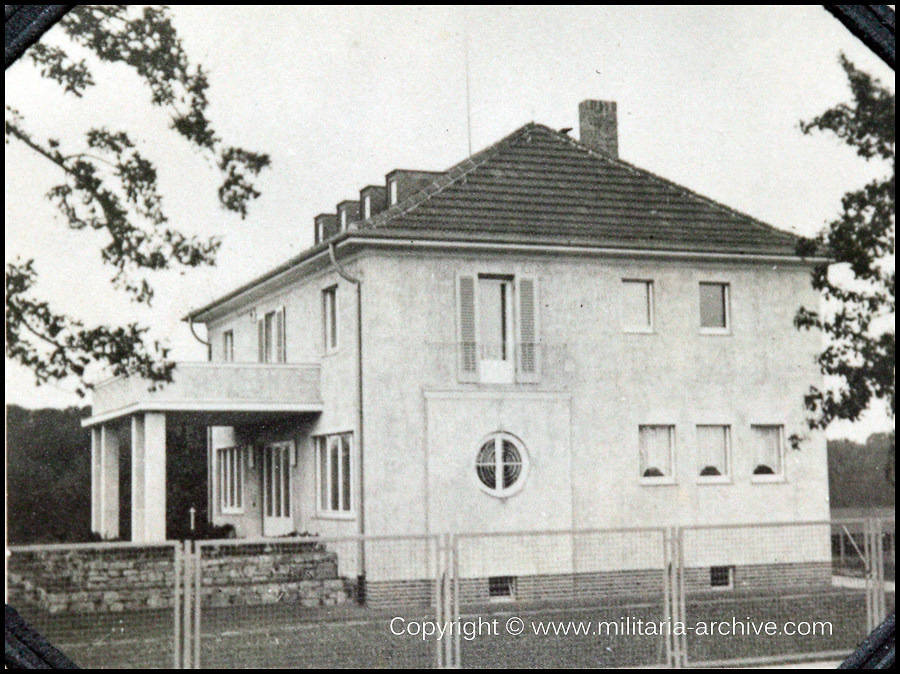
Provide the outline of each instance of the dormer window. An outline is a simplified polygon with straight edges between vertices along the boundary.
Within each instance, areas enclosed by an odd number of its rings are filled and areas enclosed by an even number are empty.
[[[363,219],[368,220],[371,216],[371,197],[368,195],[366,195],[363,202]]]
[[[321,243],[324,239],[324,227],[322,222],[316,224],[315,233],[315,243]]]
[[[391,181],[389,184],[389,197],[390,205],[396,204],[398,200],[398,186],[397,181]]]
[[[341,231],[346,230],[347,226],[348,219],[346,210],[342,210],[340,215],[340,219]]]

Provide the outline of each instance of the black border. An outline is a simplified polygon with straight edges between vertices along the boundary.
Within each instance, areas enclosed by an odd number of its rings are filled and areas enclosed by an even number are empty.
[[[895,68],[895,11],[888,6],[842,5],[824,5],[823,7],[838,19],[844,26],[893,69]],[[68,658],[25,623],[12,607],[6,604],[5,621],[5,665],[11,669],[52,668],[78,668]],[[5,5],[5,68],[9,68],[23,53],[74,6],[70,5]],[[894,638],[895,616],[893,612],[886,619],[839,668],[844,669],[877,669],[892,668],[894,664]]]

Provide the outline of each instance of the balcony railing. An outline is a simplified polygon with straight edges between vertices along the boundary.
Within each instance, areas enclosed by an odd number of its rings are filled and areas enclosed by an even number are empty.
[[[553,343],[529,343],[453,342],[430,342],[425,345],[426,367],[433,384],[463,381],[477,383],[483,380],[481,376],[484,372],[483,364],[488,363],[496,371],[498,363],[508,363],[511,372],[518,373],[511,381],[522,381],[521,372],[524,368],[529,374],[527,381],[553,387],[563,387],[568,384],[571,367],[567,344]]]
[[[93,391],[92,419],[117,417],[134,411],[265,412],[317,411],[321,409],[320,378],[320,365],[314,364],[207,363],[179,363],[173,373],[173,382],[155,386],[149,381],[136,377],[118,377],[98,384]]]

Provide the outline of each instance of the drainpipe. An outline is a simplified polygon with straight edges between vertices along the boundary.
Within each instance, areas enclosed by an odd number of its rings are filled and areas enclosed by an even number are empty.
[[[214,512],[213,493],[213,460],[211,436],[211,428],[206,425],[206,447],[207,459],[206,463],[207,473],[207,524],[211,524]],[[201,339],[194,330],[193,314],[188,319],[190,331],[193,337],[199,342],[207,347],[207,360],[212,361],[212,350],[211,341]]]
[[[207,351],[208,361],[212,360],[211,341],[201,339],[195,332],[193,320],[193,316],[190,316],[188,320],[189,324],[190,331],[193,337],[199,342],[207,347]]]
[[[362,537],[366,534],[365,523],[364,480],[364,421],[363,398],[363,338],[362,315],[362,279],[352,276],[339,264],[336,258],[334,242],[328,246],[329,260],[341,278],[356,286],[357,310],[357,380],[358,412],[358,446],[359,466],[358,475],[360,496],[358,505],[359,533]],[[359,599],[364,601],[365,573],[365,544],[361,541],[360,546],[361,591]]]

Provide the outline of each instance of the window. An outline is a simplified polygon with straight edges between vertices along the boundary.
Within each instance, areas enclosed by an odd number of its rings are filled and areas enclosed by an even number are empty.
[[[641,425],[639,429],[640,463],[640,473],[642,481],[649,482],[672,482],[674,478],[674,426],[668,425]]]
[[[734,566],[712,566],[710,569],[710,586],[714,588],[725,589],[730,589],[734,587]]]
[[[343,514],[351,514],[353,501],[352,490],[352,433],[344,433],[316,437],[318,508],[320,513]]]
[[[523,445],[518,439],[506,433],[496,433],[489,437],[481,446],[476,457],[476,472],[481,488],[492,496],[507,497],[519,491],[524,485],[528,470],[527,454]]]
[[[754,447],[754,462],[753,477],[754,481],[769,481],[782,479],[784,475],[783,438],[783,426],[777,425],[753,425],[751,429]]]
[[[623,296],[622,300],[623,314],[623,329],[627,332],[652,332],[654,327],[653,304],[653,281],[623,280]]]
[[[222,514],[238,514],[243,512],[244,471],[243,462],[243,452],[241,447],[230,447],[217,450],[218,484],[220,506]]]
[[[515,585],[515,578],[511,576],[495,576],[488,578],[488,590],[489,598],[493,601],[501,601],[514,599],[515,595],[514,589]]]
[[[729,285],[724,283],[708,283],[704,282],[699,284],[700,296],[700,323],[702,332],[723,333],[729,331]]]
[[[389,184],[389,196],[390,204],[393,205],[397,203],[398,199],[398,186],[397,181],[391,181]]]
[[[325,237],[324,236],[324,228],[323,223],[320,222],[315,224],[315,243],[319,243],[323,241]]]
[[[478,277],[478,319],[480,355],[482,360],[501,361],[512,362],[512,348],[513,320],[512,305],[513,279],[509,277],[486,277]]]
[[[233,331],[229,330],[223,333],[223,362],[234,362],[234,346]]]
[[[346,229],[348,220],[347,211],[344,209],[342,209],[340,215],[340,223],[342,231]]]
[[[323,291],[323,333],[326,354],[336,351],[338,347],[337,304],[337,286],[331,286]]]
[[[697,425],[697,433],[699,468],[699,476],[703,481],[718,482],[727,481],[730,474],[730,427],[725,425]]]
[[[536,277],[483,274],[479,275],[460,275],[457,279],[458,337],[458,373],[460,381],[496,384],[539,381],[540,356],[538,283]]]
[[[258,328],[259,361],[263,363],[281,363],[286,361],[285,344],[284,309],[266,312],[257,322]]]
[[[371,195],[365,195],[363,203],[363,219],[368,220],[371,216]]]

